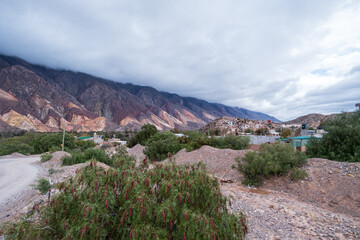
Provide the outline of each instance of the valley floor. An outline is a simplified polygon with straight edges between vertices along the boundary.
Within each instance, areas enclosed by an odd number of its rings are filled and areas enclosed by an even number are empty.
[[[310,175],[303,181],[292,182],[286,176],[267,180],[261,188],[251,188],[241,185],[242,175],[231,167],[237,163],[233,159],[238,156],[243,157],[247,150],[238,151],[227,149],[219,150],[205,145],[200,149],[189,153],[183,150],[174,155],[173,159],[178,165],[204,162],[209,173],[221,180],[221,189],[223,194],[231,198],[231,207],[229,204],[229,210],[234,213],[242,212],[246,215],[249,227],[249,232],[246,239],[360,239],[360,163],[342,163],[321,159],[309,159],[308,163],[304,168]],[[34,189],[30,190],[15,202],[10,202],[1,209],[0,223],[21,216],[35,204],[48,201],[45,195],[39,195]],[[50,168],[57,170],[51,177],[53,182],[63,182],[67,177],[75,175],[76,170],[86,164],[62,167],[60,165],[61,156],[68,154],[64,152],[55,152],[52,160],[45,163],[37,162],[43,176],[48,177],[47,173]],[[142,146],[138,145],[128,150],[129,154],[136,156],[138,163],[144,159]]]

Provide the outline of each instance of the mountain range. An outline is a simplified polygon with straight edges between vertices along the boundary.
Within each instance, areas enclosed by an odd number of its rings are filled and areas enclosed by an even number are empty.
[[[210,121],[224,116],[244,118],[256,120],[268,120],[279,122],[276,118],[262,113],[216,103],[210,103],[206,101],[190,97],[182,97],[176,94],[159,91],[151,87],[134,85],[129,83],[121,83],[103,79],[79,72],[53,69],[43,66],[32,64],[16,57],[0,55],[0,132],[15,128],[19,129],[44,132],[57,131],[65,127],[67,131],[104,131],[139,128],[144,124],[149,123],[154,125],[160,130],[176,128],[183,130],[200,128]]]

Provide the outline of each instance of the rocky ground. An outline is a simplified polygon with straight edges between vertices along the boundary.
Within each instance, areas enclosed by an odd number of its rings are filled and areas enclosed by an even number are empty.
[[[246,239],[360,239],[360,163],[343,163],[335,162],[324,159],[309,159],[308,163],[304,168],[310,176],[302,181],[293,182],[287,177],[281,177],[267,180],[262,187],[257,189],[243,186],[241,182],[244,177],[231,167],[236,164],[235,157],[242,157],[247,152],[243,150],[219,149],[205,146],[200,149],[189,153],[183,150],[173,156],[171,160],[181,165],[203,162],[208,172],[220,180],[222,193],[231,199],[230,211],[236,214],[241,212],[246,215],[250,231]],[[76,171],[87,164],[80,164],[72,166],[60,167],[60,158],[68,153],[62,152],[55,152],[51,160],[45,163],[38,163],[43,173],[43,177],[50,177],[53,183],[64,181],[69,176],[75,175]],[[35,189],[29,189],[27,193],[14,205],[8,205],[11,213],[5,220],[12,220],[30,210],[34,204],[38,204],[47,201],[47,197],[39,194]],[[144,147],[138,145],[128,150],[129,154],[134,155],[138,163],[144,159],[143,151]],[[51,167],[55,172],[49,174]],[[0,219],[1,223],[5,219]]]
[[[203,162],[209,172],[221,180],[222,193],[232,199],[232,203],[229,209],[234,213],[243,212],[247,217],[250,230],[247,239],[360,239],[360,163],[335,162],[324,159],[309,159],[307,164],[304,168],[310,176],[302,181],[293,182],[287,176],[267,180],[261,188],[254,188],[244,187],[241,183],[243,176],[230,166],[236,165],[234,158],[244,156],[247,150],[216,149],[206,145],[198,150],[188,153],[184,150],[177,153],[172,159],[178,164],[188,164]]]

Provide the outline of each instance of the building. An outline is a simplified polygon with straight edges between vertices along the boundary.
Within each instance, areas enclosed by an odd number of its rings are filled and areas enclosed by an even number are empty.
[[[93,137],[89,136],[86,136],[78,137],[77,140],[88,141],[93,141],[98,144],[101,144],[105,141],[102,138],[102,136],[98,136],[95,132]]]
[[[285,140],[291,140],[291,145],[298,151],[305,152],[306,150],[306,146],[311,138],[317,139],[321,139],[320,138],[312,136],[300,136],[296,137],[292,137]]]

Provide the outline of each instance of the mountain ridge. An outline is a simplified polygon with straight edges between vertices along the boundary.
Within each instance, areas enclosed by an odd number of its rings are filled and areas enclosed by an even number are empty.
[[[178,94],[159,91],[149,86],[141,86],[129,83],[121,83],[93,76],[86,73],[55,69],[33,64],[16,57],[5,56],[0,54],[0,92],[0,104],[0,115],[8,114],[11,110],[25,117],[22,121],[31,122],[35,125],[44,124],[47,131],[54,131],[54,128],[60,129],[66,126],[67,130],[84,131],[115,130],[121,128],[138,128],[142,125],[148,123],[156,125],[159,130],[175,128],[184,129],[200,128],[210,121],[223,116],[238,117],[253,119],[279,121],[278,119],[262,113],[236,107],[231,107],[217,103],[212,103],[192,97],[182,97]],[[10,125],[15,126],[8,118],[6,122]]]

